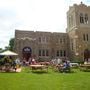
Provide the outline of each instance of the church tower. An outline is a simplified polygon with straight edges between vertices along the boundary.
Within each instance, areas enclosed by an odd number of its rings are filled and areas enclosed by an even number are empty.
[[[67,28],[66,32],[68,33],[70,42],[70,53],[71,59],[77,60],[81,60],[82,61],[86,59],[89,59],[90,57],[90,6],[88,6],[84,4],[81,2],[79,5],[75,4],[74,5],[69,7],[69,11],[67,13]],[[87,54],[85,54],[86,52],[87,49]]]

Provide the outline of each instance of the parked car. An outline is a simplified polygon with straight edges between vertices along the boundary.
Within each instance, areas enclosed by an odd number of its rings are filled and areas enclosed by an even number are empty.
[[[74,68],[78,68],[79,66],[79,64],[77,63],[70,63],[70,66]]]

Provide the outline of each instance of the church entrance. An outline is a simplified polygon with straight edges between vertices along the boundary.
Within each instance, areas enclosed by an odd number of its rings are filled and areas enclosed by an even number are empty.
[[[25,59],[27,62],[31,56],[32,52],[31,48],[29,47],[24,47],[22,51],[23,59]]]
[[[90,50],[86,49],[84,51],[84,61],[87,61],[87,63],[90,57]]]

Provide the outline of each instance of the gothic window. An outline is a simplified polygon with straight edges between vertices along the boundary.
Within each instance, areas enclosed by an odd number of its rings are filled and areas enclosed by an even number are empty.
[[[47,49],[46,52],[46,56],[49,56],[49,53]]]
[[[41,37],[39,37],[39,42],[41,42]]]
[[[71,27],[71,15],[69,18],[69,27]]]
[[[73,26],[73,16],[71,14],[71,26]]]
[[[39,50],[39,56],[41,56],[41,50]]]
[[[84,23],[84,20],[83,15],[84,14],[80,13],[80,23]]]
[[[46,43],[46,37],[42,37],[42,42],[45,43]]]
[[[71,43],[71,47],[73,51],[73,43]]]
[[[85,34],[83,34],[83,39],[85,42]]]
[[[57,56],[59,56],[59,50],[57,50]]]
[[[88,34],[86,34],[87,40],[88,42]]]
[[[56,38],[55,42],[56,40],[56,43],[59,43],[59,38]]]
[[[42,56],[45,56],[45,50],[42,50]]]
[[[62,38],[60,38],[60,43],[62,43]]]
[[[83,39],[84,41],[88,41],[88,34],[83,34]]]
[[[88,16],[89,15],[85,14],[85,23],[88,24]]]
[[[46,37],[44,37],[44,41],[46,44],[47,40],[46,42]]]
[[[46,42],[48,42],[48,37],[46,37]]]
[[[64,56],[66,56],[66,51],[64,49]]]
[[[62,50],[60,50],[60,54],[61,58],[63,55],[62,54]]]
[[[63,38],[63,42],[65,43],[65,38]]]

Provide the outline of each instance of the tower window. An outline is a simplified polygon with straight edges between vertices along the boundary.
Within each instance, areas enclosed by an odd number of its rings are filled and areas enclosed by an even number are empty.
[[[86,34],[87,40],[88,42],[88,34]]]
[[[83,34],[83,39],[85,42],[85,34]]]
[[[84,41],[88,41],[88,34],[83,34],[83,39]]]
[[[84,23],[84,20],[83,15],[84,14],[80,13],[80,23]]]
[[[71,45],[72,51],[73,49],[73,42]]]
[[[71,27],[71,17],[69,17],[69,27]]]
[[[89,15],[85,14],[85,24],[88,24],[88,16]]]

